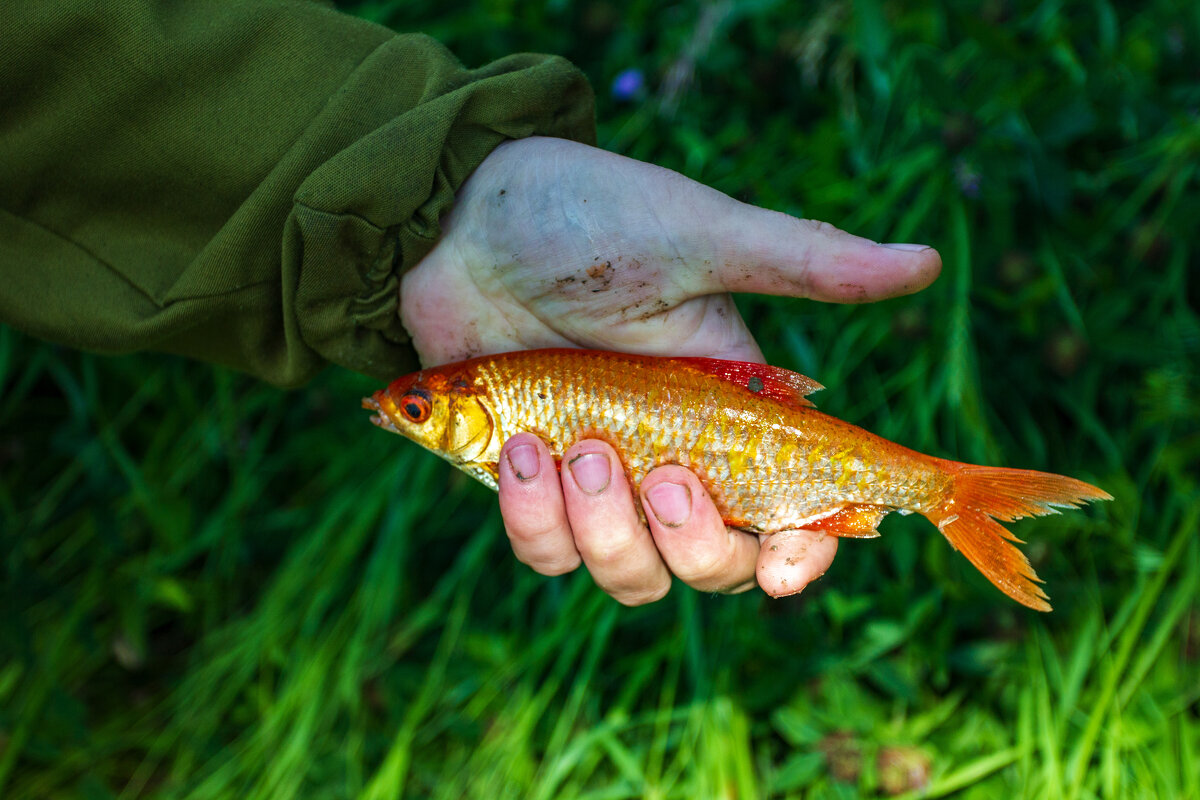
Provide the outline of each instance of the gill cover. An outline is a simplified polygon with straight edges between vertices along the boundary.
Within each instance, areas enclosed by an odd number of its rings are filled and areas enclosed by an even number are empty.
[[[447,456],[457,462],[497,461],[499,454],[499,443],[493,444],[493,421],[489,411],[478,395],[454,393],[451,400],[444,442],[444,448]],[[485,457],[490,449],[497,451],[490,457]]]

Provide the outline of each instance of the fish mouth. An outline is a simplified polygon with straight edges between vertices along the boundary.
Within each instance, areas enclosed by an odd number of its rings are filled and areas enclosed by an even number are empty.
[[[362,408],[374,411],[379,413],[371,415],[370,422],[379,427],[394,433],[401,433],[395,425],[384,411],[378,399],[378,394],[370,397],[366,397],[362,399]]]

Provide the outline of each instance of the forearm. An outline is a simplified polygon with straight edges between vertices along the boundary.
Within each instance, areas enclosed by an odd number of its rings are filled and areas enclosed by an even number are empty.
[[[411,365],[411,352],[397,314],[399,276],[431,249],[454,192],[497,143],[535,133],[586,140],[592,135],[591,96],[583,76],[559,58],[518,55],[470,72],[426,36],[402,35],[312,4],[273,1],[250,4],[194,2],[182,6],[127,2],[66,16],[32,2],[9,11],[0,64],[0,319],[42,337],[97,351],[163,350],[227,364],[283,385],[301,382],[329,360],[385,379]]]

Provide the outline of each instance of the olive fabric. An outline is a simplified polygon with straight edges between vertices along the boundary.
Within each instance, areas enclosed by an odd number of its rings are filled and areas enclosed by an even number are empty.
[[[296,386],[330,361],[384,380],[410,369],[415,361],[398,316],[400,275],[431,250],[456,190],[499,142],[535,134],[594,141],[593,97],[584,75],[557,56],[515,55],[474,70],[464,69],[444,47],[422,34],[401,34],[317,4],[286,0],[173,2],[71,0],[6,2],[0,34],[0,320],[43,338],[107,354],[146,349],[176,353],[242,369],[278,385]]]

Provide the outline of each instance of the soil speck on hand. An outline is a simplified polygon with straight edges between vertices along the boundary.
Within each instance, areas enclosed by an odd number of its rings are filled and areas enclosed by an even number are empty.
[[[612,268],[612,261],[607,261],[602,264],[596,264],[590,267],[587,271],[589,276],[593,278],[599,278],[602,276]]]
[[[852,296],[856,301],[864,302],[868,299],[868,294],[864,286],[853,283],[838,283],[839,288],[846,291],[847,296]]]

